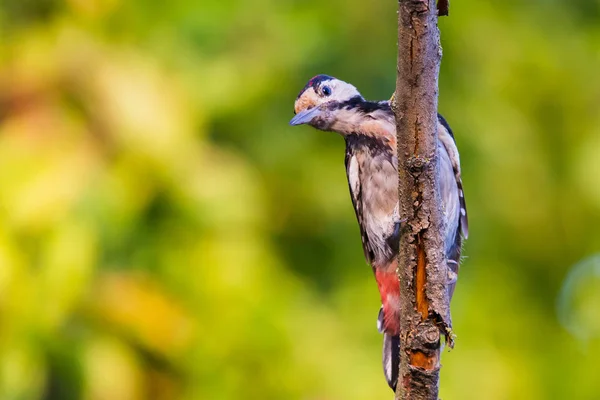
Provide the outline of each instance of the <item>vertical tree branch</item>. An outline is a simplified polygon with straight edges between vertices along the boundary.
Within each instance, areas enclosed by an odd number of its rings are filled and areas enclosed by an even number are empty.
[[[441,52],[435,0],[399,0],[397,82],[393,105],[397,126],[399,193],[401,217],[406,220],[400,239],[399,270],[401,299],[400,370],[396,394],[396,399],[438,399],[441,334],[448,336],[451,328],[448,294],[446,290],[447,272],[442,231],[443,214],[438,182],[437,111],[438,79]]]

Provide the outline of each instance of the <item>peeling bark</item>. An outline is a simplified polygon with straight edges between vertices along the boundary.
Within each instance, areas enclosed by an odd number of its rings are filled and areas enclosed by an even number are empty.
[[[396,115],[397,133],[400,212],[404,223],[400,238],[399,269],[401,299],[400,370],[395,399],[409,400],[418,399],[434,400],[438,398],[441,336],[451,340],[451,324],[448,294],[446,288],[447,271],[444,248],[442,205],[439,190],[437,135],[437,112],[438,78],[441,53],[437,23],[438,10],[435,0],[399,0],[397,84],[392,106]],[[447,10],[447,1],[440,0],[441,11]]]

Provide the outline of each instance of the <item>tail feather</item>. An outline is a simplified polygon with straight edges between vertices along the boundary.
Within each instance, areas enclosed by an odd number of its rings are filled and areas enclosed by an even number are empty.
[[[383,368],[386,379],[391,389],[395,391],[397,383],[399,370],[399,352],[400,340],[398,335],[390,335],[384,332],[383,353]]]
[[[384,334],[382,363],[383,365],[384,374],[390,388],[395,391],[398,379],[400,356],[400,340],[399,335],[391,335],[383,331],[384,327],[384,317],[383,306],[379,312],[377,324],[378,330]]]

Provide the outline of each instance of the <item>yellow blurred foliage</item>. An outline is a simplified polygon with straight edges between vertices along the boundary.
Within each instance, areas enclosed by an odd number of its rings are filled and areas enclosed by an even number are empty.
[[[168,3],[110,0],[5,0],[0,7],[0,347],[0,400],[261,399],[340,399],[391,398],[379,365],[381,338],[374,327],[379,299],[370,269],[365,264],[344,174],[342,140],[329,133],[289,127],[294,97],[310,77],[323,72],[354,83],[368,99],[387,98],[395,81],[396,3],[347,1],[257,2],[179,1]],[[599,103],[600,4],[596,1],[491,3],[468,0],[452,3],[451,17],[440,20],[444,53],[440,82],[440,110],[453,127],[461,153],[471,232],[453,305],[454,329],[458,336],[456,350],[443,356],[441,395],[445,399],[594,399],[600,395],[596,366],[600,349],[596,326],[596,270],[571,268],[600,250]]]

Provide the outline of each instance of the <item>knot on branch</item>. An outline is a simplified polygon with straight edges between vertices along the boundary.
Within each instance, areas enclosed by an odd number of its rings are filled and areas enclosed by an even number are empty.
[[[439,346],[440,336],[440,332],[439,328],[435,325],[428,322],[424,322],[419,324],[418,324],[414,332],[414,334],[409,337],[411,343],[411,347],[416,346],[413,348],[432,349],[437,349]]]
[[[408,337],[410,351],[409,356],[410,368],[418,368],[424,371],[435,371],[439,369],[439,355],[438,351],[440,344],[440,333],[436,326],[429,323],[425,322],[417,325],[416,330]]]
[[[411,10],[412,11],[419,14],[426,13],[430,12],[429,11],[429,1],[427,0],[412,0],[409,5]]]
[[[418,177],[426,168],[430,162],[427,158],[420,156],[411,156],[406,162],[408,170],[413,177]]]

